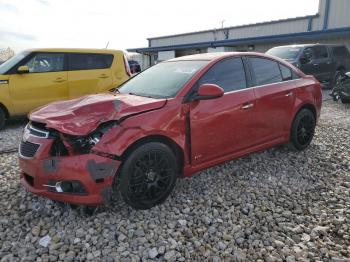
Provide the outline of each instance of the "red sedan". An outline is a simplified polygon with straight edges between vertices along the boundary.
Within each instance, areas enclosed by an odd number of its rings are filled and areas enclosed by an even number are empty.
[[[73,100],[53,103],[37,110],[30,115],[31,122],[27,125],[19,148],[19,161],[22,172],[21,181],[28,191],[60,201],[77,204],[98,205],[108,202],[114,192],[120,192],[124,200],[131,206],[137,209],[147,209],[164,202],[172,190],[178,177],[185,177],[226,161],[281,144],[290,143],[298,150],[303,150],[311,143],[322,102],[320,83],[312,76],[307,76],[289,64],[277,58],[257,53],[216,53],[182,57],[158,64],[145,71],[123,84],[116,93],[92,95]]]

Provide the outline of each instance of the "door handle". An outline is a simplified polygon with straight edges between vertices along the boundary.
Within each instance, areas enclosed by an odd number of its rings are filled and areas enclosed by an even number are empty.
[[[254,107],[254,104],[253,103],[249,103],[244,105],[241,107],[241,109],[246,110]]]
[[[98,77],[101,78],[108,78],[109,76],[105,74],[102,74]]]
[[[293,96],[293,92],[290,92],[288,93],[284,96],[289,97]]]
[[[66,81],[65,79],[61,78],[57,78],[53,81],[58,83]]]
[[[316,66],[320,65],[315,63],[312,65]]]

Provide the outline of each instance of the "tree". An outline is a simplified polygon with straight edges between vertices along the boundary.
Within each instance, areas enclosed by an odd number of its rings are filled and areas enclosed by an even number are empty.
[[[5,49],[0,49],[0,62],[3,62],[9,59],[15,55],[15,52],[9,47]]]

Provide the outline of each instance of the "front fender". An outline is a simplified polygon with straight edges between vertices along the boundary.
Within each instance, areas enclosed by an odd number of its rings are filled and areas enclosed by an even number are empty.
[[[139,140],[149,137],[159,136],[164,137],[172,141],[180,147],[185,152],[186,134],[186,114],[182,112],[182,110],[177,107],[168,106],[161,110],[157,110],[130,117],[112,128],[105,133],[99,142],[93,149],[94,150],[100,152],[118,156],[122,156],[125,151],[133,144]]]
[[[12,115],[13,113],[13,109],[12,102],[10,96],[9,86],[8,82],[9,80],[3,77],[1,77],[0,80],[0,104],[1,104],[7,109],[9,114]]]
[[[122,156],[125,151],[131,146],[138,141],[145,138],[159,136],[168,138],[177,144],[181,148],[185,148],[185,137],[181,134],[175,132],[158,130],[146,130],[141,127],[124,127],[123,125],[119,125],[109,130],[104,136],[103,136],[101,140],[93,149],[95,151],[106,153],[111,155]]]

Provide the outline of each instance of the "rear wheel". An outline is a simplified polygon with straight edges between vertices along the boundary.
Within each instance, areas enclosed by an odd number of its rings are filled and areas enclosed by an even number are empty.
[[[0,107],[0,131],[5,125],[6,119],[6,115],[3,109]]]
[[[295,149],[299,150],[303,150],[309,146],[313,138],[316,124],[316,122],[314,114],[308,109],[303,109],[298,112],[298,113],[295,118],[292,125],[291,134],[291,142]]]
[[[331,82],[331,84],[330,88],[333,89],[339,84],[341,83],[342,79],[344,76],[344,72],[339,70],[335,72],[333,79]]]
[[[164,202],[174,188],[178,173],[177,161],[171,149],[167,146],[161,143],[155,142],[151,142],[140,146],[133,151],[127,158],[122,167],[117,180],[117,185],[122,197],[127,204],[136,209],[148,209]]]

